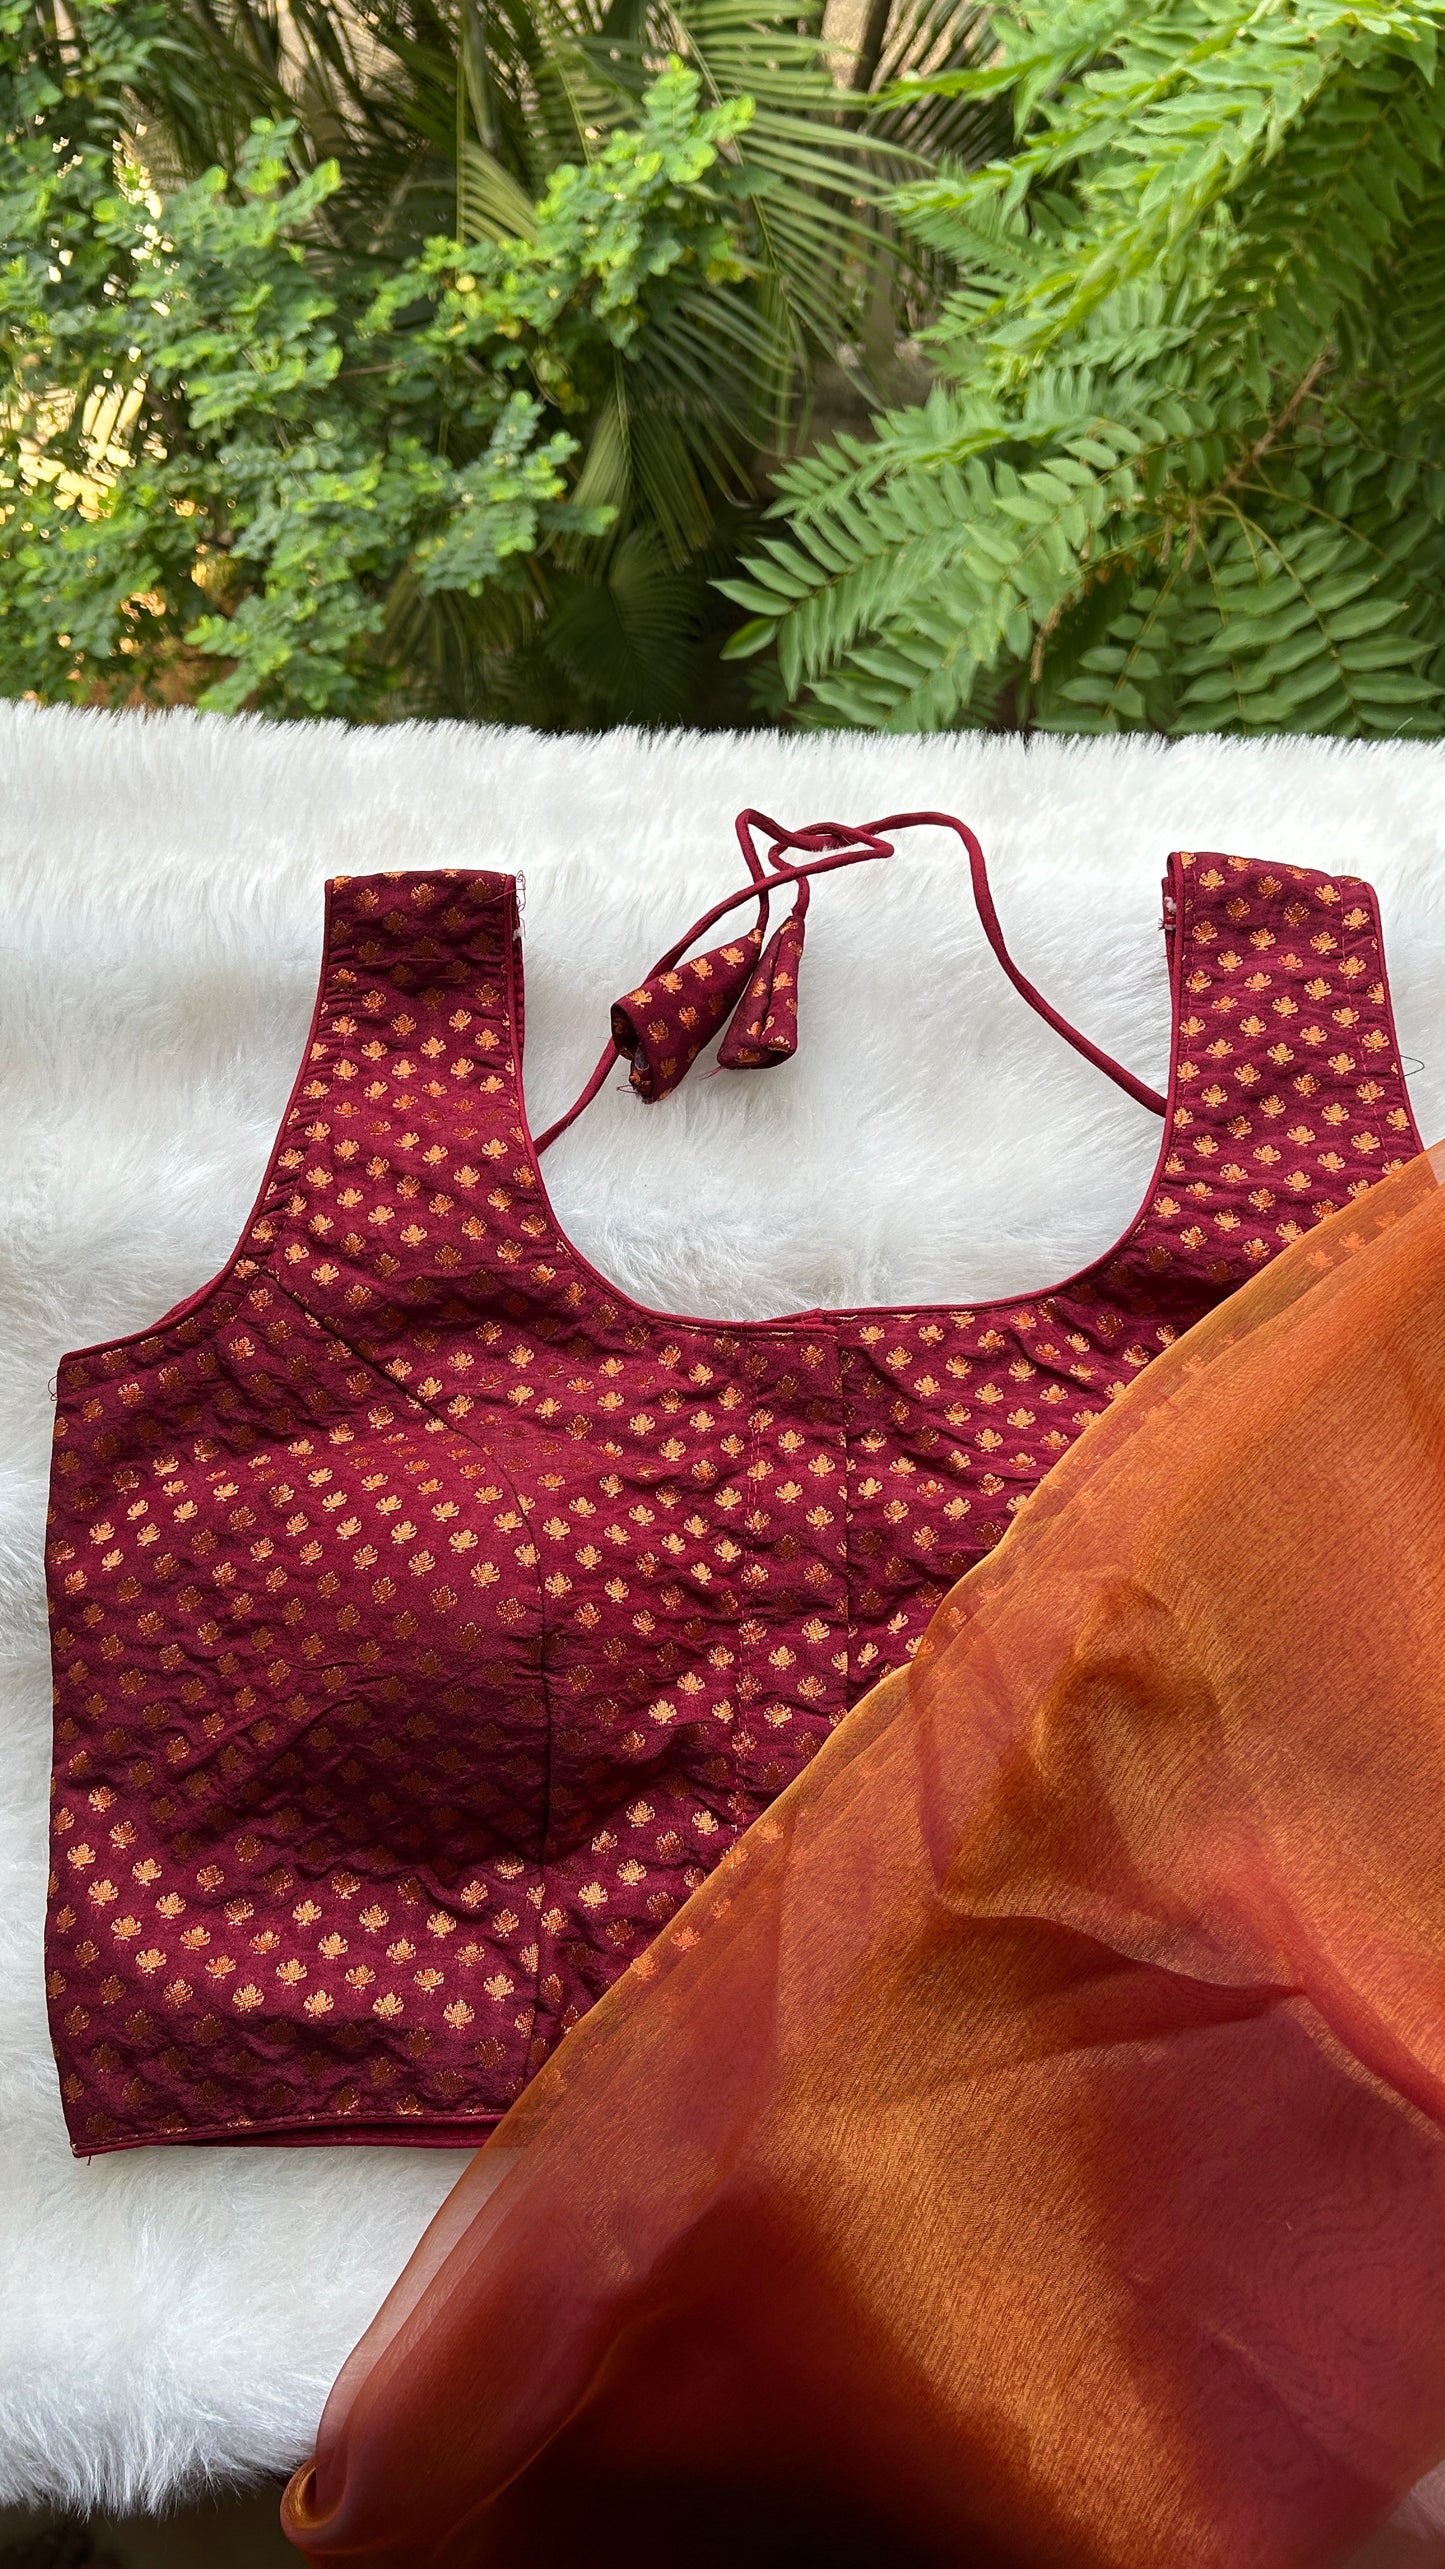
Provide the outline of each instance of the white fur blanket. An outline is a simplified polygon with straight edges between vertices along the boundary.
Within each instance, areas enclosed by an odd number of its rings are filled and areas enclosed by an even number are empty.
[[[147,1323],[221,1265],[248,1209],[306,1035],[327,873],[459,863],[527,875],[527,1077],[537,1128],[573,1095],[601,1047],[609,1007],[698,912],[741,880],[731,816],[749,801],[793,821],[941,805],[973,821],[989,849],[1001,919],[1022,966],[1079,1025],[1152,1081],[1163,1081],[1168,1025],[1158,877],[1171,844],[1365,871],[1380,887],[1403,1047],[1426,1136],[1445,1132],[1445,749],[1259,745],[610,736],[585,741],[416,725],[366,733],[175,715],[116,717],[0,706],[0,1298],[5,1435],[0,1463],[0,2497],[146,2507],[206,2479],[288,2465],[306,2450],[328,2382],[462,2162],[429,2150],[162,2148],[77,2164],[67,2150],[46,2034],[40,1965],[50,1701],[40,1565],[52,1378],[63,1350]],[[691,1078],[671,1101],[645,1109],[615,1081],[548,1162],[556,1210],[594,1263],[661,1307],[740,1316],[821,1304],[1021,1291],[1068,1272],[1112,1241],[1146,1191],[1159,1128],[1034,1019],[1002,978],[978,928],[957,843],[935,832],[814,887],[797,1060],[773,1074]]]

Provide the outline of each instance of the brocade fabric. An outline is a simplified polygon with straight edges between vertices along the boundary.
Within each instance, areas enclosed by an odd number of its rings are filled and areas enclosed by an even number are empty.
[[[376,876],[333,884],[313,1034],[253,1217],[222,1276],[152,1329],[67,1357],[60,1366],[48,1556],[55,1690],[55,1787],[47,1965],[53,2034],[72,2145],[83,2154],[166,2140],[480,2140],[556,2045],[883,1673],[905,1662],[949,1586],[989,1551],[1055,1460],[1149,1361],[1285,1246],[1419,1148],[1397,1055],[1374,895],[1361,881],[1227,857],[1173,856],[1164,901],[1175,1015],[1169,1101],[1158,1166],[1139,1214],[1113,1249],[1057,1288],[980,1303],[832,1311],[728,1325],[653,1312],[595,1273],[558,1227],[543,1184],[521,1094],[522,969],[514,882],[486,872]],[[759,939],[738,937],[732,987],[754,1008]],[[791,1041],[792,986],[770,1035]]]
[[[308,2560],[371,2569],[1187,2569],[1439,2569],[1445,2418],[1445,1871],[1439,1856],[1445,1642],[1445,1150],[1435,1150],[1308,1234],[1170,1350],[1079,1440],[997,1548],[945,1600],[913,1661],[881,1682],[554,2058],[461,2178],[338,2381],[282,2522]],[[1429,2475],[1412,2513],[1430,2540],[1387,2521]]]

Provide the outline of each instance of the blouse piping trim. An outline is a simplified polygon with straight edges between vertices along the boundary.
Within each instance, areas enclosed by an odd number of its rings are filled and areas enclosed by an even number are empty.
[[[304,2136],[305,2140],[356,2146],[421,2146],[467,2150],[475,2147],[470,2135],[488,2133],[500,2123],[508,2108],[479,2108],[473,2115],[458,2114],[454,2107],[445,2114],[396,2115],[390,2118],[320,2114],[313,2117],[298,2115],[264,2122],[241,2119],[172,2131],[158,2127],[108,2140],[70,2144],[72,2158],[83,2161],[143,2147],[282,2142],[287,2135]]]
[[[1392,1065],[1408,1120],[1410,1135],[1414,1142],[1417,1155],[1425,1154],[1426,1148],[1414,1111],[1396,1023],[1385,939],[1377,892],[1372,882],[1358,877],[1366,893],[1372,917],[1380,967],[1384,1018],[1392,1049]]]
[[[517,1039],[523,965],[514,878],[507,877],[510,933],[507,938],[507,1045],[520,1137],[537,1193],[538,1208],[546,1214],[562,1256],[622,1313],[661,1328],[705,1331],[717,1336],[788,1336],[801,1330],[818,1330],[856,1319],[898,1319],[967,1310],[977,1315],[1057,1300],[1105,1272],[1133,1243],[1147,1220],[1175,1140],[1184,961],[1194,920],[1193,883],[1177,852],[1170,852],[1166,883],[1176,902],[1176,930],[1168,963],[1171,1009],[1169,1074],[1160,1144],[1142,1200],[1120,1235],[1110,1246],[1058,1282],[1018,1292],[983,1297],[955,1296],[948,1300],[852,1306],[823,1306],[763,1319],[721,1319],[661,1310],[638,1300],[595,1268],[571,1239],[555,1211],[540,1164],[527,1107],[521,1054]]]

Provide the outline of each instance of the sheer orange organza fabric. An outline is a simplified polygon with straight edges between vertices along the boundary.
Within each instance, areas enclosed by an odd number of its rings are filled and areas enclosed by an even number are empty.
[[[286,2529],[311,2560],[526,2569],[1077,2564],[1077,2569],[1276,2569],[1428,2551],[1378,2528],[1445,2451],[1445,1207],[1445,1151],[1421,1159],[1307,1237],[1155,1364],[1055,1469],[996,1553],[950,1593],[912,1669],[884,1681],[565,2045],[466,2174],[332,2393],[314,2463],[287,2492]]]

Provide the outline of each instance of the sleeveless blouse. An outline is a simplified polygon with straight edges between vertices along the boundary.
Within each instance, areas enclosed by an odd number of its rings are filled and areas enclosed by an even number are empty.
[[[834,1310],[728,1324],[655,1313],[594,1272],[558,1226],[544,1188],[522,1094],[523,973],[514,879],[482,871],[384,875],[332,883],[314,1025],[254,1213],[223,1274],[152,1329],[65,1358],[59,1372],[48,1555],[55,1696],[55,1782],[47,1960],[52,2030],[72,2147],[81,2155],[167,2140],[478,2142],[557,2043],[876,1680],[910,1653],[947,1588],[995,1542],[1053,1462],[1142,1366],[1289,1242],[1420,1149],[1397,1052],[1375,895],[1361,880],[1218,855],[1178,853],[1165,880],[1174,1033],[1160,1157],[1142,1209],[1112,1250],[1052,1290],[968,1304]],[[759,922],[728,944],[679,964],[695,930],[613,1014],[639,1093],[663,1096],[726,1017],[731,1067],[761,1066],[793,1049],[807,876],[892,848],[878,835],[776,831],[768,886],[797,885],[797,908],[765,948],[763,877],[745,842]],[[1137,1097],[1152,1093],[1054,1017],[1003,952],[976,843],[964,832],[989,935],[1024,995]]]

